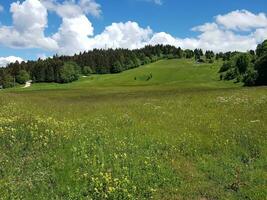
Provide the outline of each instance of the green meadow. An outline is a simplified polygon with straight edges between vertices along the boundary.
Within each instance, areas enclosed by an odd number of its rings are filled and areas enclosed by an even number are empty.
[[[81,77],[78,81],[68,84],[56,84],[40,83],[24,89],[20,87],[0,91],[0,199],[66,199],[70,200],[89,199],[132,199],[199,200],[263,200],[267,197],[267,87],[247,87],[228,81],[220,81],[218,71],[221,63],[207,64],[197,64],[192,60],[163,60],[118,74],[96,75]]]

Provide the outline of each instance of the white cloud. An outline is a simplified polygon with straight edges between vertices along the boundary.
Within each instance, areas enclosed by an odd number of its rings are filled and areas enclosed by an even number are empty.
[[[81,0],[77,1],[73,0],[66,0],[62,2],[64,3],[60,3],[56,0],[41,0],[42,3],[48,10],[56,12],[59,16],[63,18],[68,17],[68,18],[75,17],[82,15],[88,14],[93,16],[98,17],[101,15],[101,5],[95,2],[95,0]]]
[[[265,28],[260,28],[258,29],[254,32],[252,37],[254,37],[257,42],[258,43],[259,43],[267,39],[267,27]]]
[[[41,54],[37,54],[36,58],[37,56],[37,59],[45,60],[47,57],[45,53],[39,53]]]
[[[154,33],[150,27],[142,27],[136,22],[129,21],[125,23],[113,23],[105,28],[103,32],[94,36],[94,29],[92,24],[86,15],[100,16],[102,7],[93,0],[67,0],[60,3],[56,0],[25,0],[23,3],[17,2],[11,4],[11,10],[13,21],[13,26],[0,26],[0,43],[7,46],[17,48],[40,48],[60,54],[65,54],[70,55],[95,48],[128,48],[130,49],[139,48],[149,44],[168,44],[183,48],[195,49],[196,48],[201,48],[205,50],[224,51],[245,51],[256,48],[257,44],[267,38],[267,19],[264,13],[254,14],[245,10],[238,10],[222,15],[216,16],[213,22],[209,22],[192,28],[192,31],[200,32],[197,37],[187,38],[181,38],[175,37],[165,32]],[[47,11],[58,13],[56,14],[62,18],[62,23],[55,34],[49,37],[45,36],[44,31],[47,26]]]
[[[84,13],[94,15],[92,16],[98,17],[100,16],[102,11],[101,10],[101,5],[95,2],[95,0],[80,0],[79,4],[82,9]]]
[[[141,28],[136,22],[127,21],[129,22],[123,23],[114,23],[111,25],[105,28],[105,29],[102,34],[97,35],[92,39],[93,41],[93,48],[126,48],[133,49],[142,47],[147,44],[147,42],[150,38],[153,32],[152,31],[149,27],[145,28]]]
[[[0,12],[3,12],[4,11],[4,7],[0,4]]]
[[[12,63],[18,61],[18,62],[22,62],[24,60],[22,58],[13,56],[10,56],[6,57],[0,57],[0,67],[5,67],[7,64]]]
[[[45,7],[37,0],[27,0],[22,3],[16,2],[11,4],[10,11],[12,14],[13,26],[4,26],[0,27],[0,43],[9,47],[18,48],[42,48],[46,49],[53,50],[57,48],[57,44],[49,37],[45,37],[44,32],[45,27],[46,29],[47,23],[47,11]]]
[[[208,23],[198,26],[192,28],[192,31],[196,31],[201,33],[195,38],[187,38],[183,39],[174,37],[166,33],[158,33],[154,35],[149,43],[154,44],[168,44],[182,47],[183,48],[190,48],[188,49],[201,48],[207,50],[212,50],[217,52],[236,51],[245,51],[256,48],[257,44],[261,42],[265,39],[267,39],[267,22],[265,14],[261,13],[257,15],[244,10],[240,11],[239,10],[231,12],[225,15],[220,15],[215,18],[215,22]],[[244,34],[245,29],[248,32]]]
[[[53,38],[57,43],[59,47],[57,51],[61,54],[67,54],[69,55],[90,49],[90,45],[91,41],[89,37],[89,36],[93,36],[93,30],[94,30],[91,23],[84,15],[80,15],[80,16],[72,18],[63,18],[63,21],[57,33],[53,35]]]
[[[218,15],[216,18],[216,22],[221,25],[223,25],[226,29],[239,30],[246,31],[250,30],[254,28],[258,28],[267,27],[267,18],[265,14],[264,13],[254,14],[246,10],[237,10],[224,15]]]

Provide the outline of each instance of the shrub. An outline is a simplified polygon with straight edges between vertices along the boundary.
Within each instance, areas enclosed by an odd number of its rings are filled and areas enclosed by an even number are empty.
[[[84,67],[83,68],[82,73],[87,76],[91,74],[93,74],[93,70],[90,68],[92,67],[86,66]]]
[[[205,63],[204,59],[200,58],[196,60],[198,61],[196,62],[201,63]]]
[[[243,77],[243,81],[246,87],[247,86],[251,86],[255,85],[258,75],[257,71],[252,68],[249,68]]]
[[[258,76],[256,82],[257,85],[267,85],[267,54],[263,56],[258,59],[255,64],[255,70],[257,70],[258,74]]]
[[[118,61],[117,61],[112,65],[111,69],[111,73],[119,73],[123,71],[123,69],[121,63]]]
[[[30,78],[30,76],[28,72],[24,70],[20,70],[18,75],[16,77],[16,82],[20,84],[25,84]]]
[[[224,62],[222,66],[219,71],[219,73],[225,72],[231,68],[232,68],[231,63],[229,62]]]
[[[13,77],[9,74],[5,74],[5,76],[4,74],[0,80],[0,85],[4,86],[3,87],[3,88],[7,88],[15,86],[14,85],[14,81]]]
[[[240,74],[244,74],[247,70],[250,64],[251,60],[249,54],[245,53],[240,55],[237,57],[236,63],[236,66],[238,70],[238,71]]]
[[[222,79],[225,80],[232,80],[236,78],[237,76],[236,70],[233,68],[230,69],[223,74],[222,75]]]
[[[214,61],[213,59],[209,59],[211,60],[207,60],[209,61],[207,62],[211,64],[215,62]]]
[[[60,79],[61,83],[68,83],[73,81],[78,80],[79,76],[78,69],[77,71],[77,66],[75,66],[72,62],[68,62],[63,65],[63,66],[60,70]]]

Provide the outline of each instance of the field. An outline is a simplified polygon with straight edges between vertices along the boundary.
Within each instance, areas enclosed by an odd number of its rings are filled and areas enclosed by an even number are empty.
[[[190,60],[163,60],[152,64],[113,75],[94,75],[82,78],[78,81],[70,84],[33,84],[31,88],[23,89],[18,87],[0,92],[0,199],[150,199],[227,200],[241,199],[256,200],[266,199],[267,193],[267,87],[246,88],[231,82],[219,81],[218,73],[219,63],[211,64],[197,64]]]

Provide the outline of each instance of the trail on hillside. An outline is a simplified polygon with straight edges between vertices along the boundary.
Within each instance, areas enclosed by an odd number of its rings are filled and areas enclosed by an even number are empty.
[[[24,87],[22,88],[27,88],[31,86],[32,81],[30,80],[26,82]]]

